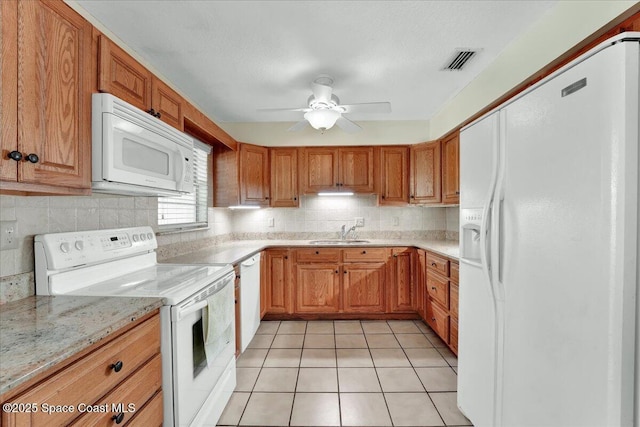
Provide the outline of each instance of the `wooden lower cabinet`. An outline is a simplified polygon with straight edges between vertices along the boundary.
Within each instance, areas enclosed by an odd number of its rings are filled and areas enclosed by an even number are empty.
[[[413,248],[405,247],[399,248],[392,248],[392,256],[389,264],[390,266],[388,286],[389,292],[389,312],[410,312],[416,310],[416,278],[414,273],[415,251]]]
[[[296,272],[294,285],[295,291],[295,313],[336,313],[340,311],[340,270],[338,266],[330,264],[320,264],[313,263],[309,264],[300,264],[296,266]]]
[[[347,263],[343,264],[343,278],[344,310],[346,312],[384,313],[386,308],[385,287],[386,263],[382,262],[376,263]]]
[[[416,310],[422,319],[426,319],[426,310],[425,312],[427,290],[426,289],[426,251],[422,249],[418,249],[416,259],[416,269],[415,273],[416,279]]]
[[[266,265],[265,274],[262,279],[266,281],[264,286],[266,297],[266,313],[275,314],[288,314],[293,312],[292,295],[291,264],[290,253],[289,249],[269,249],[265,253],[264,261]]]
[[[116,337],[97,344],[78,357],[72,358],[69,362],[56,365],[33,382],[0,396],[0,402],[32,405],[38,409],[36,413],[20,412],[2,412],[2,426],[44,426],[73,424],[78,425],[110,425],[114,423],[113,417],[122,413],[123,423],[134,420],[143,413],[137,413],[154,399],[158,398],[161,404],[162,368],[160,349],[160,317],[157,311],[154,315],[138,320],[135,326],[120,334],[114,333]],[[63,412],[47,413],[43,410],[44,404],[52,406],[66,406],[74,408],[74,412]],[[82,406],[107,405],[108,412],[82,412]],[[160,405],[159,417],[152,414],[144,415],[162,422],[162,405]],[[128,408],[127,404],[132,404],[135,408]]]
[[[441,306],[431,298],[427,298],[425,306],[425,322],[442,338],[445,343],[449,344],[449,315],[447,310]]]

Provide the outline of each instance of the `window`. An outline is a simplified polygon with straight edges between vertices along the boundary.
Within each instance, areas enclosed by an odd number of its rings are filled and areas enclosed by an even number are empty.
[[[194,170],[194,192],[180,196],[164,197],[158,197],[158,224],[161,231],[168,230],[176,230],[207,227],[208,223],[207,215],[208,205],[209,181],[208,177],[209,163],[209,155],[211,151],[211,147],[198,141],[194,141],[193,172]]]

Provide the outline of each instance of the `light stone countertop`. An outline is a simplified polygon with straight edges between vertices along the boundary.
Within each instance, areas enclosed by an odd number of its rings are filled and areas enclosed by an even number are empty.
[[[198,264],[236,264],[253,255],[267,248],[296,247],[332,247],[347,248],[351,247],[402,246],[412,246],[440,254],[457,261],[459,256],[458,240],[448,240],[391,239],[367,239],[369,243],[347,244],[313,244],[308,240],[245,240],[230,242],[213,246],[175,257],[163,260],[163,263]]]
[[[77,296],[32,296],[13,302],[0,305],[0,395],[10,390],[99,341],[104,339],[114,332],[161,306],[163,300],[155,298],[81,297]]]

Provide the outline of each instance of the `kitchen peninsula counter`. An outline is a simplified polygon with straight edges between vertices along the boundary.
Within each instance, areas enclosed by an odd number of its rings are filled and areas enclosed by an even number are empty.
[[[455,261],[459,258],[458,240],[396,239],[366,239],[368,243],[346,244],[342,243],[328,244],[314,244],[312,240],[247,240],[235,241],[209,247],[182,255],[162,260],[162,262],[169,263],[194,264],[235,264],[267,248],[312,247],[336,247],[340,248],[361,247],[389,247],[408,246],[423,249],[443,255]]]
[[[63,296],[32,296],[0,306],[0,396],[73,356],[160,307],[162,303],[161,298],[127,298],[105,297]]]

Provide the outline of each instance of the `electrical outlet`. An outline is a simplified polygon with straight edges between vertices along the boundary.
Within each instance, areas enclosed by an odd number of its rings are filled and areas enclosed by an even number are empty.
[[[275,225],[275,221],[273,217],[269,217],[271,218],[268,218],[268,227],[274,227]]]
[[[13,249],[18,249],[17,228],[17,221],[0,221],[0,250]]]
[[[356,217],[355,220],[355,226],[358,227],[364,227],[364,217]]]
[[[393,224],[393,226],[399,226],[399,217],[395,216],[392,218]]]

